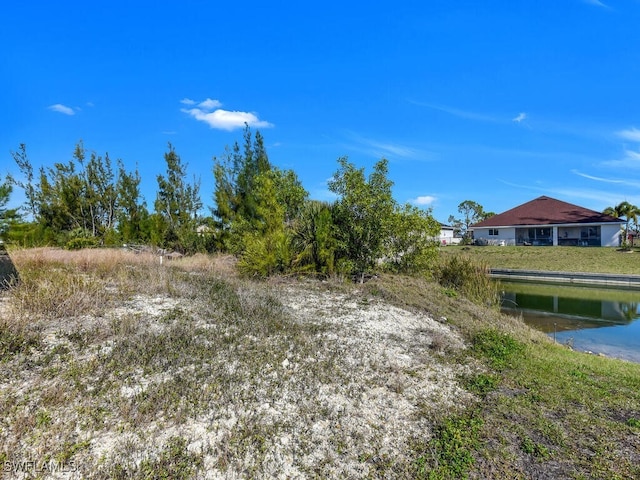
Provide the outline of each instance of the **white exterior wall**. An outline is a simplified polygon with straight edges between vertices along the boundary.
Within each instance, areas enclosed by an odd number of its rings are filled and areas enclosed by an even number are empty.
[[[611,225],[602,225],[601,230],[601,246],[614,247],[620,246],[621,242],[621,225],[617,224],[613,224]]]
[[[453,243],[454,235],[454,230],[452,229],[441,229],[439,239],[441,244],[448,245]]]
[[[496,228],[491,228],[492,230],[497,229],[498,231],[498,235],[489,235],[489,228],[485,228],[473,229],[474,239],[486,240],[489,245],[515,245],[515,227],[498,227]]]
[[[438,240],[441,245],[456,245],[461,242],[461,238],[454,237],[454,233],[453,229],[442,229],[439,236]]]

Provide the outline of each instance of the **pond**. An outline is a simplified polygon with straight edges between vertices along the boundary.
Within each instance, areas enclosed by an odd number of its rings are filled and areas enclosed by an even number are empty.
[[[559,343],[566,344],[577,350],[596,353],[640,363],[640,291],[608,288],[597,288],[542,284],[526,282],[509,282],[501,281],[503,312],[522,317],[527,324],[546,333]]]

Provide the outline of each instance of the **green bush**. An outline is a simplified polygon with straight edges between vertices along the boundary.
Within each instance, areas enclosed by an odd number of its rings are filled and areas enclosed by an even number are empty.
[[[77,237],[79,238],[74,238],[68,241],[64,247],[68,250],[79,250],[85,248],[91,248],[99,246],[96,238],[87,238]]]

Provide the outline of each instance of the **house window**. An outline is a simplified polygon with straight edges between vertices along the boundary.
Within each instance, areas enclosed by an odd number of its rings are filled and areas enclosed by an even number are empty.
[[[499,234],[499,230],[497,229],[489,229],[489,231],[488,235],[491,236],[498,236]]]

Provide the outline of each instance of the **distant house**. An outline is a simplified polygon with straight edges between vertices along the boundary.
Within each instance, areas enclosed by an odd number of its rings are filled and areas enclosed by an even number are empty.
[[[454,236],[454,227],[440,223],[440,235],[438,240],[441,245],[445,245],[460,244],[461,238]]]
[[[545,196],[542,196],[475,224],[469,227],[476,242],[495,245],[530,245],[579,246],[609,246],[616,247],[620,245],[621,226],[625,221],[605,214]]]

